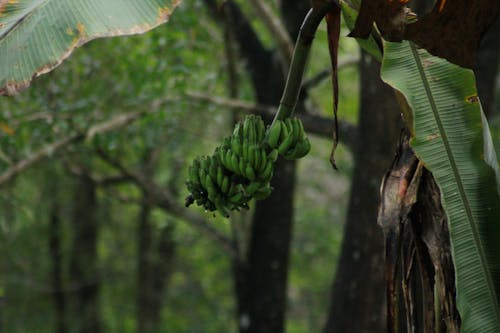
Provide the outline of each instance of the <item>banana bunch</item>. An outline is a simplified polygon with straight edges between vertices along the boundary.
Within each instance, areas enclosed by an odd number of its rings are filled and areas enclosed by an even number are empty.
[[[187,187],[190,193],[186,200],[186,207],[195,202],[200,206],[204,206],[206,210],[211,211],[217,210],[227,218],[230,210],[238,209],[242,207],[246,209],[245,203],[242,199],[243,196],[241,187],[232,180],[232,175],[226,172],[216,156],[203,156],[195,159],[189,169],[189,179],[187,182]]]
[[[267,142],[270,148],[277,149],[280,155],[289,160],[298,159],[306,155],[310,151],[311,145],[305,133],[302,122],[297,118],[288,118],[285,120],[276,120],[269,129],[268,133]]]
[[[190,193],[186,200],[186,207],[195,202],[209,211],[217,210],[223,215],[228,217],[231,210],[238,210],[242,208],[248,208],[248,202],[252,199],[263,199],[270,195],[273,190],[269,183],[272,178],[274,162],[277,158],[277,151],[267,154],[263,144],[266,133],[264,123],[260,117],[250,115],[245,118],[244,122],[237,124],[232,135],[224,139],[223,144],[216,148],[212,156],[203,156],[195,159],[189,169],[189,179],[186,184]]]
[[[209,211],[218,210],[223,216],[228,217],[231,210],[248,209],[248,202],[252,199],[263,199],[269,196],[273,189],[270,185],[274,169],[274,163],[280,153],[287,159],[294,159],[302,157],[307,154],[310,149],[310,143],[306,136],[301,122],[296,118],[276,121],[267,131],[261,117],[250,115],[242,122],[237,123],[231,136],[225,138],[222,144],[216,148],[212,156],[202,156],[195,159],[189,169],[189,178],[186,184],[190,194],[186,199],[186,206],[196,203]]]

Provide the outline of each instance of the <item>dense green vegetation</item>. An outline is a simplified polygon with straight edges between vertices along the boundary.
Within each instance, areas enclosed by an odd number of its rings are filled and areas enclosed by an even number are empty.
[[[30,89],[0,101],[0,253],[0,328],[8,332],[220,332],[244,330],[249,325],[246,311],[259,312],[246,297],[258,283],[248,284],[259,270],[246,269],[251,265],[251,235],[263,236],[268,230],[255,231],[255,216],[250,212],[234,213],[229,220],[197,208],[185,209],[187,168],[194,157],[208,154],[231,132],[235,120],[244,115],[243,108],[226,106],[216,97],[237,99],[251,103],[259,98],[255,77],[247,71],[248,54],[232,57],[229,23],[205,10],[213,2],[200,0],[182,4],[169,23],[143,35],[128,38],[97,40],[76,51],[72,57],[54,71],[34,81]],[[387,45],[384,67],[386,81],[406,95],[416,117],[413,146],[418,156],[436,177],[447,215],[455,249],[468,249],[472,236],[479,246],[470,252],[483,258],[482,235],[497,237],[497,232],[457,233],[457,226],[495,228],[484,212],[495,212],[499,202],[488,203],[473,190],[488,176],[490,188],[488,199],[497,198],[492,173],[483,163],[482,129],[472,73],[450,67],[447,76],[427,65],[441,63],[410,45],[403,57],[390,58],[399,53]],[[354,224],[345,222],[353,173],[359,176],[360,164],[369,169],[372,161],[358,158],[365,153],[359,137],[355,147],[352,139],[338,148],[336,158],[340,171],[333,171],[328,160],[332,139],[311,134],[312,152],[298,163],[290,263],[267,260],[272,269],[285,272],[273,282],[277,290],[288,269],[286,332],[319,332],[324,327],[331,302],[331,282],[337,268],[344,226]],[[359,107],[363,110],[360,77],[367,77],[372,58],[360,57],[356,41],[341,37],[340,52],[340,120],[356,125]],[[495,309],[495,284],[486,278],[489,289],[480,297],[491,298],[490,306],[467,317],[468,300],[478,299],[471,288],[458,285],[459,305],[465,330],[499,323],[483,321],[482,314]],[[330,119],[332,88],[327,76],[304,93],[304,109]],[[320,27],[306,74],[306,81],[329,67],[326,26]],[[448,101],[450,97],[475,115],[464,117],[459,135],[443,145],[441,140],[434,141],[428,155],[418,152],[419,144],[452,134],[458,122]],[[261,18],[253,18],[255,8],[244,2],[239,2],[265,46],[276,49],[276,41]],[[489,274],[485,260],[478,265],[485,271],[478,279],[468,277],[467,256],[454,257],[458,282],[472,285]],[[498,102],[490,114],[494,143],[500,141]],[[438,150],[454,167],[455,183],[448,180],[449,167],[440,162],[430,163]],[[257,300],[257,306],[266,301],[266,311],[272,315],[274,303],[279,304],[279,294]],[[430,106],[412,100],[415,93],[426,92]],[[364,180],[366,189],[378,187],[378,174]],[[357,264],[361,254],[354,245],[353,252],[341,251]],[[452,209],[446,204],[460,191],[462,203]],[[399,215],[403,225],[418,215],[418,208],[410,208],[416,215]],[[415,69],[410,76],[404,72],[410,68],[397,61],[414,61]],[[470,149],[464,149],[465,133],[475,135]],[[495,239],[483,247],[496,258]],[[372,98],[381,97],[384,89],[373,88]],[[363,187],[358,187],[359,197],[351,197],[351,204],[364,195]],[[466,219],[459,213],[464,206],[469,213]],[[445,192],[445,186],[459,184],[457,188]],[[478,171],[473,180],[465,179],[473,171]],[[426,75],[439,78],[437,86]],[[279,308],[274,321],[280,325]],[[437,126],[429,135],[430,122]],[[439,116],[451,117],[441,124]],[[381,153],[371,147],[374,158]],[[259,319],[266,326],[267,314]],[[445,274],[454,274],[451,264]],[[421,59],[432,59],[422,67]],[[360,131],[367,132],[360,119]],[[363,259],[371,263],[370,252]],[[429,280],[434,283],[434,267]],[[456,83],[448,78],[457,75]]]
[[[75,174],[79,168],[88,169],[97,177],[111,177],[117,172],[96,155],[98,148],[117,158],[127,167],[142,168],[148,153],[154,150],[159,156],[154,169],[154,179],[176,190],[181,205],[185,196],[184,174],[192,157],[212,150],[219,140],[231,130],[231,110],[189,98],[184,94],[190,91],[225,97],[227,82],[221,32],[206,14],[200,0],[181,6],[168,24],[144,35],[127,38],[96,40],[78,51],[55,71],[35,81],[31,88],[12,98],[2,98],[1,170],[5,171],[17,162],[27,158],[45,146],[125,112],[148,111],[140,119],[116,130],[75,143],[22,173],[7,184],[2,184],[1,245],[1,284],[5,299],[2,312],[4,330],[10,332],[54,332],[55,320],[51,271],[52,263],[49,242],[51,209],[57,202],[61,219],[61,254],[66,288],[72,289],[67,278],[73,233],[71,222],[76,186]],[[300,163],[289,293],[288,332],[318,331],[324,323],[328,301],[328,294],[342,233],[351,164],[350,152],[342,146],[337,154],[341,171],[333,173],[327,158],[330,147],[328,140],[313,139],[313,152]],[[163,332],[218,332],[235,330],[233,284],[228,255],[206,235],[182,220],[155,208],[152,217],[155,236],[166,228],[174,229],[175,257],[163,297],[162,324]],[[142,291],[137,282],[137,219],[142,192],[130,182],[125,181],[116,185],[98,187],[97,196],[99,233],[98,238],[98,265],[95,276],[101,286],[99,300],[104,332],[134,332],[136,324],[136,294]],[[349,83],[342,86],[340,103],[343,117],[355,120],[357,105],[356,69],[349,66],[342,70],[340,79]],[[321,28],[309,71],[310,76],[329,66],[325,47],[326,31]],[[328,80],[314,92],[314,102],[329,116],[331,105]],[[252,93],[240,63],[239,68],[241,99],[252,101]],[[209,223],[222,232],[230,235],[230,226],[227,220],[206,215]],[[352,40],[342,45],[342,58],[354,57],[357,52]],[[236,228],[244,229],[247,214],[235,214],[232,220]]]

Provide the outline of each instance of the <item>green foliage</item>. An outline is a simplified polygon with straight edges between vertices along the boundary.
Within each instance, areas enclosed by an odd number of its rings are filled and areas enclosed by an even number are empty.
[[[448,218],[457,282],[457,302],[460,313],[463,332],[498,332],[500,328],[500,316],[495,286],[498,282],[500,244],[500,199],[498,189],[498,166],[487,123],[482,112],[475,86],[474,75],[471,71],[449,63],[445,60],[434,56],[408,42],[401,43],[386,43],[382,72],[382,76],[385,81],[403,93],[413,111],[414,136],[411,143],[418,157],[432,173],[441,191],[443,207]]]
[[[176,188],[178,203],[183,204],[186,162],[196,155],[213,149],[223,136],[229,135],[231,114],[211,104],[191,101],[183,95],[188,90],[203,91],[222,96],[226,95],[226,73],[219,29],[205,16],[201,1],[191,1],[179,7],[169,23],[146,34],[125,39],[105,39],[94,41],[77,51],[56,70],[35,80],[32,87],[11,98],[0,98],[0,123],[15,131],[9,134],[0,126],[0,151],[5,154],[0,160],[0,173],[49,144],[128,112],[147,111],[140,119],[121,128],[72,145],[2,187],[0,202],[3,208],[0,217],[1,253],[0,284],[8,301],[3,309],[3,330],[10,332],[54,332],[55,314],[51,291],[51,260],[48,248],[49,212],[53,197],[47,193],[49,187],[57,186],[61,208],[64,268],[67,280],[68,255],[72,240],[71,211],[73,204],[74,176],[67,167],[76,165],[90,170],[93,175],[107,177],[116,175],[116,171],[96,156],[96,149],[101,149],[133,170],[143,170],[145,157],[153,149],[159,150],[153,177],[160,183]],[[236,332],[235,306],[230,258],[205,234],[156,209],[151,216],[155,240],[166,225],[173,226],[176,249],[172,275],[168,281],[161,316],[164,332]],[[339,172],[333,177],[343,185],[343,194],[332,193],[320,175],[332,176],[327,158],[329,143],[317,139],[313,152],[303,162],[317,166],[316,182],[301,181],[306,197],[298,197],[297,230],[302,235],[294,240],[292,276],[290,327],[307,327],[306,331],[316,331],[323,325],[319,310],[314,321],[308,319],[315,309],[327,309],[327,296],[342,227],[343,213],[333,202],[345,202],[347,175]],[[136,332],[136,294],[142,288],[136,285],[137,267],[137,217],[141,191],[129,182],[98,189],[99,212],[98,263],[101,280],[100,309],[104,332]],[[229,223],[209,216],[209,223],[225,235],[231,234]],[[329,67],[327,55],[320,52],[313,71]],[[250,99],[252,95],[247,78],[242,76],[241,96]],[[345,105],[356,106],[356,95],[346,90],[344,97]],[[318,100],[321,108],[332,101],[322,96]],[[343,165],[347,165],[351,158],[340,150],[340,158],[344,155]],[[300,307],[306,299],[311,308],[306,311]],[[349,107],[344,114],[356,114],[355,107]],[[322,195],[326,192],[333,196],[327,203]],[[349,47],[344,54],[348,57],[353,49]],[[299,177],[303,180],[308,177],[303,172]],[[333,229],[328,222],[334,218]],[[348,76],[357,72],[349,69]]]

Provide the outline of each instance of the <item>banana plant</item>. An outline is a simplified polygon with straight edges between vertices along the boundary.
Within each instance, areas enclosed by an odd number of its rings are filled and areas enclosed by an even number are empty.
[[[448,220],[456,276],[457,304],[462,322],[461,326],[462,332],[500,332],[500,316],[498,300],[500,257],[500,182],[498,165],[487,122],[482,111],[475,84],[473,71],[450,63],[443,59],[431,55],[411,42],[405,41],[400,43],[385,42],[381,74],[384,81],[402,93],[411,109],[412,117],[407,117],[412,136],[411,145],[419,159],[433,175],[440,189],[442,205]]]
[[[34,78],[52,70],[71,54],[74,49],[96,38],[136,34],[145,32],[167,21],[174,10],[182,0],[99,0],[77,1],[65,0],[61,1],[51,0],[11,0],[9,1],[0,1],[0,52],[2,56],[0,60],[0,95],[11,95],[28,86]]]

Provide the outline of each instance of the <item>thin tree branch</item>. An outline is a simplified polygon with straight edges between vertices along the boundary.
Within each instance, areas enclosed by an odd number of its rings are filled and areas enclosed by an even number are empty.
[[[68,172],[78,177],[89,177],[96,186],[105,187],[113,186],[132,181],[131,179],[125,175],[121,174],[106,176],[93,174],[93,173],[82,165],[77,164],[65,159],[64,164]]]
[[[280,20],[274,15],[270,7],[265,3],[261,0],[250,0],[256,10],[259,16],[276,41],[278,46],[278,52],[280,56],[284,73],[286,73],[290,64],[292,58],[293,50],[294,45],[292,40],[286,29],[282,24]]]
[[[261,41],[252,26],[249,20],[235,1],[231,0],[227,0],[220,4],[215,0],[204,0],[206,6],[209,10],[212,17],[217,20],[223,20],[223,11],[231,16],[233,24],[232,29],[237,42],[240,53],[246,64],[247,69],[254,86],[258,86],[260,83],[268,81],[270,70],[276,70],[275,77],[280,79],[285,76],[279,67],[275,69],[273,51],[267,49]],[[257,89],[257,98],[261,100],[266,100],[267,96],[258,96],[263,93]],[[281,86],[276,88],[281,91]]]
[[[177,203],[174,195],[167,189],[158,185],[155,182],[145,175],[131,170],[125,166],[118,160],[110,156],[102,150],[97,150],[98,156],[104,161],[119,171],[125,176],[131,179],[146,195],[151,204],[163,210],[170,215],[180,218],[184,220],[194,227],[208,234],[213,239],[218,242],[221,247],[233,256],[237,255],[234,245],[228,236],[222,233],[207,222],[203,216],[188,210],[183,206]]]
[[[187,96],[193,100],[207,102],[234,110],[243,110],[247,112],[252,112],[261,115],[274,116],[277,110],[275,107],[256,104],[234,99],[227,99],[199,93],[195,92],[187,92]],[[333,127],[333,119],[305,112],[297,113],[294,115],[301,119],[306,130],[311,133],[326,138],[331,138]],[[348,122],[339,120],[339,133],[343,143],[351,149],[354,148],[354,144],[356,139],[356,126]]]
[[[82,134],[75,134],[68,136],[61,139],[41,148],[41,149],[7,169],[4,173],[0,175],[0,186],[12,179],[19,174],[38,162],[52,155],[61,149],[67,146],[72,143],[83,140],[82,139],[86,136]]]
[[[84,133],[76,133],[65,137],[43,147],[31,155],[15,164],[0,175],[0,186],[4,184],[33,165],[55,154],[55,153],[71,144],[83,141],[88,138],[124,127],[140,118],[146,114],[155,111],[146,111],[142,112],[132,112],[118,115],[107,121],[92,126]]]
[[[332,74],[331,67],[318,73],[311,78],[305,81],[302,85],[302,90],[308,90],[315,87],[326,79],[330,78]],[[338,64],[338,71],[346,67],[354,65],[358,63],[360,59],[359,55],[357,55],[348,59],[340,60]]]

